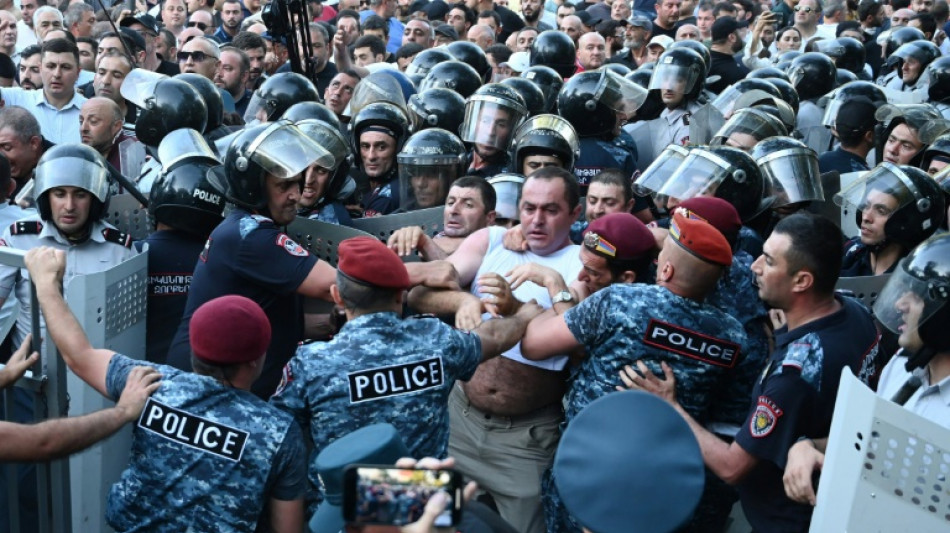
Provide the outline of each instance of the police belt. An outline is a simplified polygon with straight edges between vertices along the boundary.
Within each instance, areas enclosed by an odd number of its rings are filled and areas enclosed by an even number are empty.
[[[489,421],[496,424],[508,427],[525,426],[563,418],[563,409],[560,403],[553,403],[524,414],[511,416],[498,415],[483,411],[472,405],[466,394],[460,382],[456,382],[455,389],[450,396],[450,401],[458,402],[467,416],[470,412],[475,415],[474,419]]]

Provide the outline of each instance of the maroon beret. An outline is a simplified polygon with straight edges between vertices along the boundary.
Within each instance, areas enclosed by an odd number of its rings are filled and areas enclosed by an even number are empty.
[[[720,198],[699,196],[681,202],[678,207],[684,208],[693,214],[705,220],[722,233],[731,245],[736,242],[742,223],[736,208],[726,200]]]
[[[410,287],[409,275],[405,266],[398,256],[383,243],[373,237],[354,237],[342,241],[338,248],[338,270],[348,277],[361,282],[381,288],[400,289],[406,289]]]
[[[674,214],[670,227],[670,236],[676,243],[696,257],[710,263],[726,266],[731,266],[732,260],[732,252],[729,244],[721,233],[705,220],[685,217],[678,209]]]
[[[625,260],[636,259],[641,257],[655,248],[656,242],[652,234],[645,224],[630,213],[613,213],[601,217],[591,222],[584,233],[584,246],[591,251],[605,257],[609,260]]]
[[[208,363],[222,365],[241,363],[256,360],[266,353],[271,340],[271,327],[267,316],[257,303],[246,297],[235,295],[228,295],[213,299],[201,305],[192,315],[189,326],[189,335],[192,351],[197,358]]]

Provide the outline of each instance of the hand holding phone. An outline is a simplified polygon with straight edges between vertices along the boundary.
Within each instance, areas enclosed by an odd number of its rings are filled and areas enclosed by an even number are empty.
[[[403,468],[381,465],[352,465],[344,472],[344,490],[343,511],[344,519],[349,523],[359,525],[373,524],[403,526],[418,521],[423,515],[427,503],[431,497],[440,492],[445,494],[448,500],[444,510],[434,521],[434,527],[455,526],[460,521],[463,497],[461,476],[457,471],[446,469]]]

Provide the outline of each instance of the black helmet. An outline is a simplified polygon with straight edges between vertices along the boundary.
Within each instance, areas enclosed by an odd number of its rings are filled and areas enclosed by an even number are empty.
[[[771,82],[771,78],[777,78],[787,82],[789,78],[783,70],[773,66],[774,67],[766,67],[753,70],[746,75],[746,78],[755,78],[764,79]]]
[[[408,108],[413,130],[417,132],[427,128],[439,128],[453,132],[458,132],[464,115],[465,101],[455,90],[439,87],[434,87],[422,91],[411,97],[408,103]]]
[[[216,180],[209,179],[210,172],[221,165],[200,133],[194,130],[180,129],[169,134],[159,146],[162,170],[150,191],[148,211],[157,222],[206,238],[222,219],[225,202],[224,193],[215,186]]]
[[[850,71],[842,69],[837,69],[835,83],[835,87],[839,87],[850,82],[858,81],[858,77]]]
[[[874,306],[874,315],[883,325],[906,341],[902,344],[912,353],[918,352],[925,347],[938,353],[950,350],[950,305],[950,234],[945,233],[931,237],[919,245],[899,264],[876,300]],[[911,337],[915,332],[920,340],[919,344]]]
[[[49,148],[38,161],[35,171],[34,184],[34,195],[41,218],[45,221],[52,221],[52,216],[48,194],[52,188],[68,186],[76,187],[89,192],[93,198],[88,217],[89,222],[97,221],[102,217],[108,205],[110,193],[109,173],[105,159],[94,149],[84,144],[61,144]]]
[[[723,146],[718,147],[701,147],[691,150],[683,162],[673,173],[657,193],[681,201],[697,196],[705,191],[715,188],[714,196],[730,202],[736,209],[742,221],[746,222],[761,212],[764,195],[764,181],[758,166],[750,155],[739,149]]]
[[[508,151],[515,130],[527,116],[527,110],[523,99],[514,89],[509,86],[498,83],[492,83],[481,87],[467,100],[464,120],[460,129],[460,138],[466,142],[487,145],[501,151]],[[495,114],[500,111],[507,113],[507,120],[501,128],[495,127],[500,122]],[[496,119],[486,127],[480,123],[487,117]]]
[[[868,173],[834,196],[834,202],[844,209],[851,208],[855,210],[856,223],[860,226],[869,193],[873,191],[883,192],[895,198],[898,205],[891,213],[884,227],[885,238],[890,242],[897,242],[909,250],[916,246],[935,232],[945,217],[946,211],[944,194],[935,181],[923,170],[907,165],[897,165],[887,162],[882,162]]]
[[[950,57],[940,57],[929,64],[926,70],[929,79],[928,94],[930,102],[950,102]]]
[[[538,86],[530,80],[519,77],[509,77],[500,82],[503,84],[510,86],[518,92],[524,100],[527,108],[529,117],[545,112],[547,105],[544,94]]]
[[[265,186],[266,175],[270,174],[280,179],[294,179],[310,166],[315,163],[325,168],[331,168],[333,157],[322,147],[316,144],[295,126],[288,121],[280,121],[251,126],[246,128],[236,136],[227,149],[222,170],[224,175],[215,174],[214,185],[225,193],[227,199],[240,207],[260,211],[266,210],[268,201]]]
[[[762,110],[754,108],[737,109],[732,115],[716,133],[710,144],[714,146],[726,145],[748,151],[765,139],[778,136],[787,136],[788,132],[781,120]]]
[[[736,103],[741,96],[748,94],[750,95],[750,102],[760,100],[767,97],[782,98],[782,94],[770,81],[756,78],[750,79],[742,79],[727,87],[712,101],[711,106],[721,112],[724,117],[729,118],[736,108]],[[758,94],[758,98],[753,96]]]
[[[409,121],[402,109],[389,102],[376,102],[363,107],[351,122],[352,126],[352,145],[354,154],[359,154],[359,140],[364,130],[372,126],[385,128],[393,134],[396,144],[395,149],[399,151],[408,137],[410,130]],[[357,167],[362,168],[361,158],[356,157]]]
[[[430,48],[420,52],[414,56],[412,60],[405,70],[406,75],[411,76],[420,74],[424,77],[429,71],[433,67],[441,63],[453,60],[453,55],[441,48]]]
[[[434,207],[444,204],[451,183],[463,174],[465,170],[464,163],[467,150],[462,142],[454,133],[438,128],[429,128],[413,134],[406,142],[396,158],[398,163],[401,205],[403,210],[411,210]]]
[[[907,162],[911,165],[918,166],[921,162],[928,135],[923,135],[925,131],[934,131],[932,124],[939,126],[943,125],[942,117],[938,110],[929,104],[887,104],[878,108],[875,114],[875,119],[881,123],[884,132],[880,141],[886,141],[892,130],[901,124],[905,124],[911,129],[916,131],[919,139],[923,145],[920,151]]]
[[[866,52],[863,43],[852,37],[840,37],[835,40],[836,45],[840,49],[840,53],[835,57],[835,63],[837,68],[849,71],[859,76],[864,72],[866,57]]]
[[[331,125],[337,129],[341,129],[341,124],[337,115],[329,108],[325,105],[321,103],[310,101],[295,103],[285,111],[281,118],[297,123],[304,120],[316,120],[324,122]]]
[[[573,76],[576,70],[575,60],[576,56],[576,48],[572,39],[563,32],[552,30],[541,32],[534,40],[529,51],[529,66],[543,65],[551,68],[563,78],[567,78]]]
[[[838,88],[831,94],[826,106],[822,124],[827,127],[833,127],[841,106],[848,101],[860,97],[867,98],[875,107],[884,106],[887,102],[887,98],[885,93],[881,87],[873,83],[859,80],[847,83]]]
[[[316,198],[314,206],[319,206],[340,199],[340,194],[350,177],[349,173],[352,165],[352,157],[349,142],[338,127],[327,122],[316,119],[302,119],[295,124],[308,137],[318,145],[326,149],[332,157],[331,167],[325,167],[331,172],[321,197]]]
[[[688,48],[698,53],[703,59],[705,67],[705,72],[707,76],[711,68],[711,55],[709,50],[705,45],[698,41],[690,39],[679,41],[677,41],[671,44],[667,49],[668,50],[678,48]]]
[[[771,208],[777,208],[799,203],[824,200],[824,196],[820,174],[818,157],[817,153],[799,140],[789,137],[773,137],[764,140],[756,145],[751,154],[761,171],[765,181],[765,198],[771,198]]]
[[[305,101],[320,102],[321,100],[314,84],[303,75],[291,72],[282,72],[267,78],[253,96],[244,115],[244,121],[249,124],[256,120],[263,122],[275,121],[282,116],[287,109],[296,103]]]
[[[827,55],[816,52],[809,52],[795,58],[792,62],[787,71],[790,81],[796,90],[801,100],[809,100],[818,98],[825,95],[835,88],[837,69],[832,61]]]
[[[184,81],[168,77],[141,69],[135,69],[126,77],[121,90],[122,96],[141,109],[135,125],[136,137],[148,146],[157,147],[166,134],[177,129],[186,128],[204,132],[208,121],[208,111],[200,92]]]
[[[635,117],[629,122],[636,122],[652,120],[658,118],[665,108],[659,90],[648,90],[647,98],[642,105],[638,108]],[[640,68],[631,72],[625,76],[629,80],[646,89],[648,89],[652,74],[652,70]]]
[[[633,71],[628,67],[621,63],[605,63],[602,68],[609,69],[615,73],[621,76],[625,76]]]
[[[482,84],[482,79],[476,70],[469,65],[460,61],[453,60],[444,62],[432,67],[418,87],[420,93],[432,88],[447,88],[455,91],[464,99],[472,95]]]
[[[945,158],[950,158],[950,132],[945,132],[934,139],[924,151],[920,167],[927,172],[932,161],[933,161],[934,157],[939,155]]]
[[[705,66],[703,58],[691,48],[681,47],[670,49],[663,53],[658,60],[652,75],[649,89],[661,89],[670,84],[678,84],[683,83],[684,99],[689,100],[696,100],[705,86]]]
[[[923,70],[931,63],[941,56],[941,51],[934,43],[924,40],[914,41],[902,45],[887,58],[888,65],[897,68],[908,58],[912,58],[919,62],[921,67],[921,75],[927,71]]]
[[[445,47],[446,51],[450,54],[457,60],[467,64],[472,67],[479,74],[482,81],[486,82],[491,78],[492,72],[492,68],[484,51],[477,45],[471,42],[465,41],[454,41]]]
[[[417,89],[414,82],[405,74],[396,69],[388,68],[384,68],[377,71],[380,75],[392,77],[398,84],[404,99],[406,102],[413,95],[417,93]]]
[[[547,105],[545,112],[554,112],[558,94],[564,83],[564,79],[552,68],[542,65],[535,65],[527,68],[521,73],[521,77],[529,80],[535,83],[541,90],[545,97],[545,101]]]
[[[577,133],[568,121],[559,116],[550,114],[541,114],[528,119],[516,130],[511,146],[511,159],[514,163],[514,169],[519,172],[523,171],[524,160],[527,156],[540,154],[555,156],[563,163],[563,168],[572,172],[576,161],[580,154],[580,148]]]
[[[769,78],[765,80],[774,86],[781,94],[781,99],[787,103],[797,115],[799,109],[800,101],[799,95],[794,87],[787,79],[781,78]]]
[[[924,34],[920,29],[908,26],[903,26],[895,29],[889,35],[884,44],[883,51],[884,57],[888,57],[903,45],[910,42],[921,40],[927,40]]]
[[[213,131],[222,125],[223,119],[224,108],[221,95],[218,89],[211,80],[202,75],[194,73],[183,73],[175,76],[174,79],[178,79],[187,83],[196,89],[203,99],[207,109],[207,124],[203,133],[208,133]]]
[[[560,115],[570,122],[580,137],[589,137],[611,135],[618,123],[618,114],[628,117],[633,117],[640,106],[646,100],[647,91],[635,83],[608,70],[599,70],[579,73],[571,77],[565,84],[558,97],[558,108]]]

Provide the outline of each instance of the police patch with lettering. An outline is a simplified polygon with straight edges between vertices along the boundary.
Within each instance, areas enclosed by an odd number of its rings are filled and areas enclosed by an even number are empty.
[[[305,257],[309,255],[308,251],[285,234],[279,234],[276,245],[283,247],[289,254],[296,256]]]
[[[714,365],[729,368],[734,367],[737,363],[740,351],[740,345],[657,320],[651,319],[646,329],[644,343],[651,346],[662,349]]]
[[[137,424],[138,427],[156,434],[161,437],[236,462],[240,461],[249,433],[244,431],[221,424],[166,405],[149,397]]]
[[[349,373],[347,375],[349,385],[350,403],[357,403],[413,393],[441,386],[445,383],[441,356],[427,359],[406,364],[381,367]]]
[[[773,430],[779,417],[783,415],[784,411],[777,406],[774,401],[765,396],[759,396],[756,409],[750,421],[750,425],[749,429],[752,436],[756,438],[763,438],[770,434]]]

